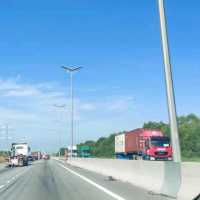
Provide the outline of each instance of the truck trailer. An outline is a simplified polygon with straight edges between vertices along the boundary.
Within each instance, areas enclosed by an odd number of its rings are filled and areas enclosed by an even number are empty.
[[[172,160],[172,148],[170,144],[170,140],[168,137],[164,136],[162,132],[157,130],[141,129],[138,129],[131,131],[115,136],[115,154],[117,159],[134,159],[155,160]]]
[[[30,155],[30,150],[31,152],[30,148],[27,143],[12,143],[11,150],[11,154],[9,160],[9,166],[27,166],[28,164],[28,159]]]
[[[39,151],[33,151],[35,152],[31,152],[31,156],[33,159],[34,160],[40,160],[42,157],[42,153]]]

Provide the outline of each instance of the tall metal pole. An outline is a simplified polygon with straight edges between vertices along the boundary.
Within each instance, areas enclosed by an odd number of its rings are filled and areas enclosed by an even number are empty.
[[[74,68],[70,67],[62,66],[62,68],[69,72],[70,72],[70,88],[71,104],[71,158],[73,157],[73,153],[74,137],[74,97],[73,82],[73,73],[81,69],[83,67],[78,67]]]
[[[6,124],[6,144],[7,148],[6,146],[7,150],[7,153],[9,154],[9,150],[8,139],[8,135],[9,129],[8,128],[8,124]],[[9,155],[8,155],[8,156],[9,156]]]
[[[66,107],[65,103],[64,105],[59,105],[55,104],[52,106],[58,109],[59,109],[61,110],[57,110],[59,114],[59,118],[60,124],[62,121],[62,111],[64,111],[60,109],[64,109]],[[61,129],[59,131],[59,142],[58,140],[59,144],[59,151],[58,154],[60,158],[61,156]],[[59,126],[61,127],[61,125]]]
[[[171,133],[171,137],[173,152],[173,158],[174,162],[181,162],[181,154],[180,147],[178,130],[177,119],[176,107],[175,100],[173,82],[171,65],[170,60],[170,55],[168,41],[168,37],[166,25],[166,20],[165,13],[164,4],[163,0],[158,0],[158,4],[159,10],[160,20],[161,36],[162,42],[163,56],[165,72],[166,85],[167,95],[168,105],[168,109],[170,124]]]
[[[73,71],[70,71],[70,85],[71,101],[71,157],[73,157],[73,153],[74,137],[74,98],[73,83]]]
[[[61,130],[59,130],[59,159],[61,156]],[[60,117],[60,121],[61,123],[61,119]],[[60,116],[60,113],[59,114]]]

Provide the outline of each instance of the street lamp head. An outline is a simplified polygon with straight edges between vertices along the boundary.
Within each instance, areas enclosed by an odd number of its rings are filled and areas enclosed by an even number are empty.
[[[67,71],[72,72],[80,70],[82,67],[70,67],[62,66],[60,67]]]

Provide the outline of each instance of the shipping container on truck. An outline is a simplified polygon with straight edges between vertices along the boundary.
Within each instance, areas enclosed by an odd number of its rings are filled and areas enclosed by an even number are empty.
[[[115,136],[115,153],[117,158],[122,159],[126,159],[127,157],[125,153],[125,133]]]
[[[31,157],[32,155],[33,160],[40,160],[42,157],[42,153],[39,151],[34,151],[36,152],[31,152]]]
[[[172,149],[171,147],[169,138],[164,136],[162,132],[158,130],[141,129],[137,129],[132,131],[126,132],[124,134],[118,135],[115,138],[115,150],[116,158],[121,159],[140,159],[140,158],[148,160],[172,160]]]

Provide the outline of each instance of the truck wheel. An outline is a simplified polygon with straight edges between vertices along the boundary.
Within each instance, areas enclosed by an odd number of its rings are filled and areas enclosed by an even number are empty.
[[[150,160],[150,157],[145,155],[144,157],[143,155],[143,160]]]
[[[19,160],[19,162],[18,166],[22,167],[24,164],[23,160]]]
[[[133,160],[137,160],[137,155],[133,155]]]
[[[25,160],[24,159],[23,166],[28,166],[28,162],[29,161]]]

